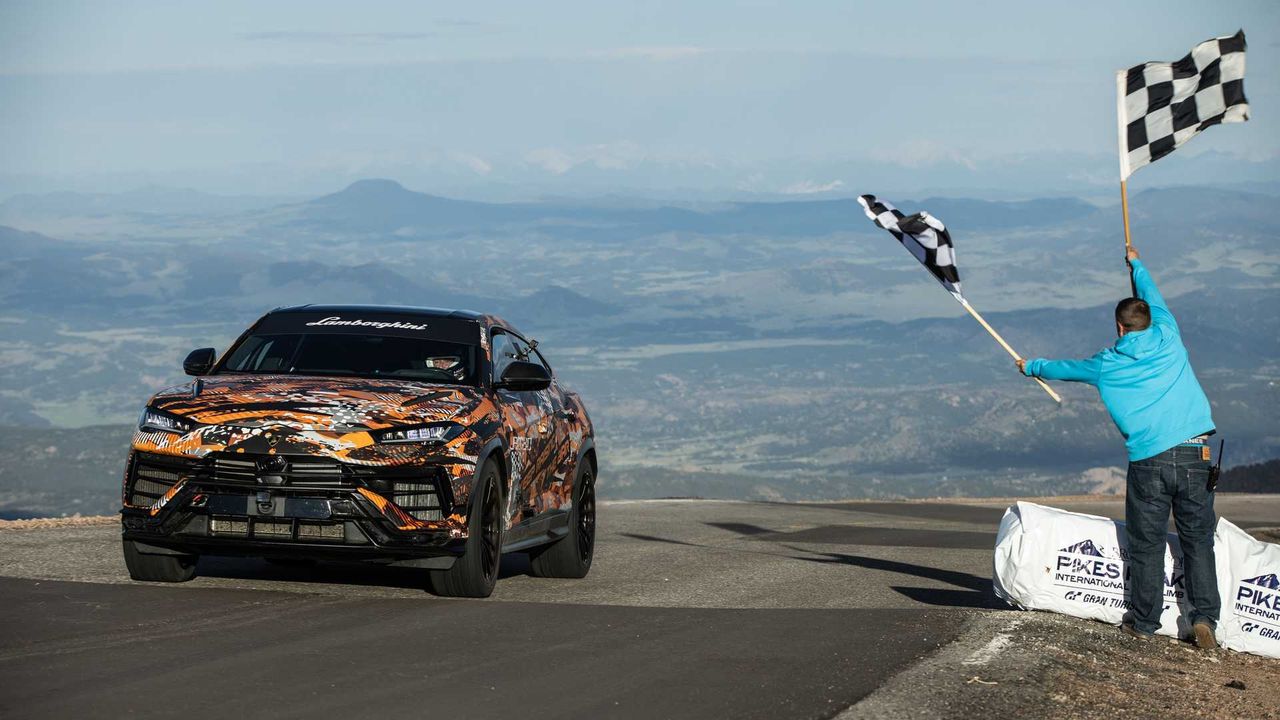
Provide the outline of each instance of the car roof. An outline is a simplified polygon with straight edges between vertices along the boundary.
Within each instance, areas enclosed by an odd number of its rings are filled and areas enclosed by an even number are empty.
[[[295,306],[274,308],[269,314],[303,312],[333,312],[337,313],[346,312],[379,312],[441,318],[450,318],[479,321],[485,316],[472,311],[430,307],[360,304],[342,305],[320,304],[306,304]]]
[[[278,307],[267,314],[273,314],[302,312],[345,313],[376,312],[436,318],[447,318],[477,322],[490,326],[496,325],[518,332],[510,323],[495,315],[460,309],[453,309],[433,307],[362,304],[337,305],[333,304],[307,304],[298,306]]]

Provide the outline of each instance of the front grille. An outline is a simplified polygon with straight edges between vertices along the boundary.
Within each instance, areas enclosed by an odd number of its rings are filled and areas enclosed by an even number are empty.
[[[340,463],[317,458],[291,456],[237,455],[232,457],[214,456],[212,460],[212,479],[215,483],[238,485],[257,485],[259,474],[280,475],[286,486],[319,487],[339,487],[355,485],[347,477]],[[282,471],[259,471],[259,464],[262,459],[280,457],[287,461]]]
[[[442,466],[402,466],[396,467],[362,466],[314,456],[286,456],[214,453],[200,460],[136,452],[130,465],[124,494],[127,506],[151,508],[180,481],[187,481],[196,492],[208,491],[241,494],[270,489],[281,491],[319,491],[313,494],[328,496],[366,487],[386,498],[407,514],[419,521],[440,521],[450,513],[453,501],[449,476]],[[223,525],[215,534],[255,535],[261,537],[286,537],[292,534],[299,539],[318,540],[338,531],[327,527],[323,532],[314,528],[263,528],[255,531],[242,525]],[[273,472],[264,461],[269,458],[282,458],[286,464]]]
[[[136,507],[152,507],[181,480],[191,475],[193,471],[190,463],[182,460],[144,453],[137,453],[133,458],[129,474],[129,482],[126,492],[127,504]]]

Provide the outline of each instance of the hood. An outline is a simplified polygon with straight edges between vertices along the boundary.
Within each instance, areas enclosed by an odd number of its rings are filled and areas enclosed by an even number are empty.
[[[309,377],[290,375],[215,375],[163,391],[152,398],[150,406],[204,425],[224,425],[245,428],[277,427],[282,426],[296,430],[346,433],[461,419],[470,415],[482,398],[478,389],[464,386],[430,384],[416,381],[388,379]]]
[[[1154,325],[1145,330],[1127,333],[1116,341],[1113,349],[1118,353],[1135,359],[1141,359],[1159,350],[1164,341],[1163,333]]]

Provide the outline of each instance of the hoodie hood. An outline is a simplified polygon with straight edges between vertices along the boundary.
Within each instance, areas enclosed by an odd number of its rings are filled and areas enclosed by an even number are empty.
[[[1151,355],[1159,351],[1166,340],[1154,325],[1145,330],[1127,333],[1115,341],[1114,350],[1120,354],[1138,360]]]

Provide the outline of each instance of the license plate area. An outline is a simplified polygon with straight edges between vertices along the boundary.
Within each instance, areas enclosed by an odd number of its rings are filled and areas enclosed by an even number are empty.
[[[271,496],[269,503],[260,503],[257,494],[215,494],[208,497],[205,507],[211,515],[241,515],[253,517],[269,517],[282,519],[328,520],[333,516],[329,498],[299,497],[280,494]]]

